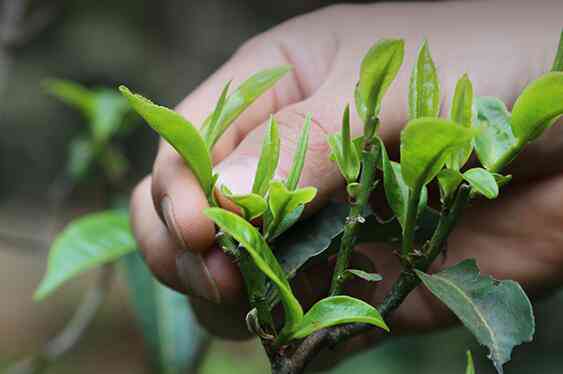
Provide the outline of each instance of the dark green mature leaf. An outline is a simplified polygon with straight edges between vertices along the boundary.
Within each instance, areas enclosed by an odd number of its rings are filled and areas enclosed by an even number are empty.
[[[165,107],[157,105],[140,95],[134,94],[125,86],[120,86],[120,90],[124,96],[128,99],[132,108],[147,121],[147,123],[178,151],[188,166],[194,173],[207,196],[211,196],[213,187],[212,168],[212,161],[206,144],[196,128],[179,114]]]
[[[356,277],[360,278],[369,282],[375,282],[382,281],[383,277],[379,274],[375,273],[369,273],[365,271],[357,269],[348,269],[347,268],[346,273]]]
[[[259,217],[266,211],[267,207],[267,203],[265,199],[261,196],[257,194],[253,193],[248,194],[244,195],[234,195],[224,184],[221,188],[221,192],[230,200],[234,203],[242,210],[243,216],[246,220],[251,221]]]
[[[340,171],[348,184],[353,183],[358,179],[360,168],[360,154],[356,146],[353,144],[351,136],[350,127],[349,106],[347,105],[344,112],[343,118],[342,129],[340,133],[332,134],[328,136],[328,143],[331,149],[331,155],[336,161]]]
[[[402,64],[404,56],[404,41],[399,39],[382,39],[372,46],[363,59],[361,64],[359,81],[355,93],[356,110],[365,123],[369,117],[375,118],[379,113],[383,97],[396,76]]]
[[[563,114],[563,72],[550,72],[543,75],[528,85],[517,99],[513,107],[511,124],[514,133],[519,142],[524,144],[537,138],[546,129],[555,122],[553,120]]]
[[[255,100],[269,89],[287,73],[291,70],[291,66],[287,65],[261,71],[252,76],[244,82],[234,91],[229,95],[225,102],[219,118],[214,126],[210,126],[211,120],[211,115],[204,123],[202,129],[203,136],[210,149],[214,146],[221,136],[243,111],[249,107]]]
[[[285,324],[280,336],[287,338],[288,334],[295,330],[303,317],[303,311],[298,301],[294,295],[284,272],[265,240],[255,227],[237,215],[233,213],[220,208],[209,208],[205,210],[205,214],[219,226],[224,231],[233,237],[250,254],[256,265],[277,287],[284,307],[285,315]]]
[[[435,118],[421,118],[409,122],[406,127],[401,133],[401,171],[406,184],[412,189],[427,184],[437,175],[444,164],[448,155],[453,151],[465,146],[474,136],[476,130],[469,128],[465,128],[447,120]]]
[[[488,171],[482,168],[472,168],[463,173],[463,177],[472,187],[475,190],[484,196],[489,199],[495,199],[499,193],[499,189],[494,175]]]
[[[474,118],[473,91],[472,83],[471,82],[465,73],[458,81],[456,85],[454,97],[453,96],[450,113],[450,119],[460,125],[468,128],[472,127],[472,123]],[[451,153],[446,162],[447,167],[451,169],[458,170],[468,161],[473,149],[473,144],[471,143]]]
[[[499,99],[492,97],[476,97],[475,102],[478,115],[478,120],[482,127],[475,137],[474,142],[476,152],[479,159],[485,168],[489,169],[507,153],[517,142],[516,138],[514,137],[510,123],[510,114],[507,110],[505,104]]]
[[[440,86],[436,67],[432,59],[427,41],[425,39],[419,50],[417,61],[413,68],[410,81],[409,90],[409,118],[412,120],[424,117],[438,117],[440,110]]]
[[[437,176],[439,184],[441,200],[442,203],[446,203],[451,200],[460,183],[463,181],[463,175],[459,171],[452,169],[442,169]]]
[[[269,184],[273,177],[277,168],[279,160],[280,144],[279,132],[278,129],[277,124],[273,116],[270,116],[262,146],[261,153],[253,183],[252,192],[259,195],[264,196],[268,190]]]
[[[300,324],[295,329],[290,339],[299,339],[304,338],[318,330],[336,325],[348,323],[367,323],[383,329],[389,332],[389,329],[382,318],[377,309],[361,300],[342,295],[329,297],[321,300],[312,306],[310,310],[305,314]]]
[[[269,195],[269,205],[272,217],[266,229],[266,237],[271,238],[275,237],[279,229],[280,225],[288,215],[290,215],[296,209],[301,206],[303,206],[313,200],[317,191],[315,187],[306,187],[291,191],[282,183],[278,181],[274,181],[270,184]]]
[[[175,292],[161,284],[154,278],[139,254],[135,252],[122,258],[121,263],[125,272],[130,301],[141,329],[148,350],[155,365],[160,368],[160,373],[179,374],[193,371],[206,345],[209,338],[205,331],[199,326],[185,296]]]
[[[41,300],[48,296],[68,280],[84,272],[100,265],[115,261],[122,256],[135,250],[136,244],[130,230],[128,214],[122,211],[108,211],[87,215],[69,224],[54,242],[50,250],[46,274],[34,295],[34,300]]]
[[[311,126],[312,120],[310,112],[306,117],[304,125],[300,134],[298,144],[294,156],[292,166],[290,170],[289,174],[286,180],[286,185],[289,190],[292,191],[296,189],[298,185],[304,165],[306,153],[308,148],[309,138],[309,134]]]
[[[454,266],[430,276],[417,270],[417,275],[431,292],[451,309],[462,322],[475,336],[480,343],[488,347],[490,351],[490,357],[499,373],[503,372],[502,365],[509,361],[513,347],[522,343],[532,341],[535,325],[531,303],[519,284],[510,280],[499,281],[487,276],[481,276],[475,260],[466,260]]]
[[[467,360],[466,374],[475,374],[475,370],[474,366],[473,359],[471,351],[467,350],[469,351],[466,352]]]
[[[563,71],[563,29],[562,29],[559,41],[558,47],[554,61],[551,71]]]

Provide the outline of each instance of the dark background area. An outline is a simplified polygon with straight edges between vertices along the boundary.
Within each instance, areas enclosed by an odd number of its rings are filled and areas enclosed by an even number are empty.
[[[62,212],[49,211],[47,194],[65,162],[67,144],[85,125],[79,114],[44,94],[40,87],[43,79],[53,77],[75,80],[89,86],[115,86],[121,82],[159,100],[164,105],[173,106],[225,61],[246,39],[291,17],[332,3],[331,1],[293,0],[273,2],[254,0],[158,1],[118,0],[33,1],[20,23],[10,27],[4,1],[0,0],[0,347],[0,368],[11,360],[37,349],[45,339],[62,327],[91,277],[87,276],[72,284],[45,303],[34,304],[30,297],[44,270],[48,246],[53,236],[70,217],[97,208],[100,197],[95,185],[85,187],[73,197]],[[428,336],[396,339],[343,365],[333,373],[344,373],[354,369],[359,373],[464,373],[465,350],[471,348],[476,356],[478,373],[494,373],[483,349],[478,347],[471,336],[458,328]],[[53,369],[52,373],[144,372],[142,339],[134,326],[131,312],[123,299],[124,287],[117,287],[81,346]],[[536,342],[516,349],[514,359],[507,367],[507,373],[561,373],[563,365],[563,297],[551,296],[536,307],[538,327]],[[264,373],[265,359],[255,342],[240,344],[215,342],[203,368],[203,373]],[[150,171],[157,138],[147,127],[139,126],[123,145],[133,164],[131,184]],[[14,28],[24,36],[14,37]]]

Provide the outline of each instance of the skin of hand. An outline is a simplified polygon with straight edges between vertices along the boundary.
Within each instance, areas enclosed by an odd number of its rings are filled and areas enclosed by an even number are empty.
[[[447,115],[456,80],[465,72],[469,73],[477,96],[498,96],[510,106],[525,84],[550,69],[562,25],[563,1],[502,1],[489,1],[414,3],[334,6],[293,19],[249,41],[240,48],[228,62],[184,100],[176,109],[193,123],[201,123],[212,109],[225,82],[234,77],[233,86],[261,69],[289,63],[295,68],[238,119],[214,148],[214,162],[220,181],[236,193],[249,192],[259,155],[267,117],[273,112],[280,126],[281,150],[278,177],[287,175],[305,115],[310,112],[313,116],[310,144],[300,185],[317,187],[319,195],[308,210],[313,211],[342,190],[344,185],[335,164],[330,159],[325,135],[339,131],[345,104],[354,102],[353,93],[362,57],[374,42],[383,37],[404,38],[406,42],[405,61],[397,79],[384,99],[379,132],[396,160],[398,154],[399,134],[407,119],[407,94],[409,77],[421,40],[427,38],[440,75],[442,96],[442,115]],[[243,321],[247,308],[241,276],[236,266],[214,243],[214,225],[201,212],[207,205],[204,194],[179,155],[166,142],[161,142],[153,172],[136,187],[132,200],[132,221],[134,232],[150,269],[165,284],[187,294],[201,322],[214,334],[228,338],[248,337]],[[563,283],[563,129],[555,126],[528,147],[508,171],[515,178],[495,201],[474,200],[449,239],[447,259],[435,261],[432,272],[467,258],[476,258],[483,273],[520,282],[535,297]],[[426,331],[450,324],[454,321],[453,315],[420,286],[405,301],[389,320],[392,331],[398,333]],[[363,261],[371,261],[385,280],[374,287],[361,283],[353,287],[354,294],[375,305],[381,302],[400,271],[400,265],[390,248],[380,245],[368,245],[357,248]],[[305,307],[327,293],[331,276],[329,263],[300,275],[293,284]],[[378,333],[356,337],[341,348],[344,352],[372,344]],[[361,135],[362,125],[352,108],[353,135]]]

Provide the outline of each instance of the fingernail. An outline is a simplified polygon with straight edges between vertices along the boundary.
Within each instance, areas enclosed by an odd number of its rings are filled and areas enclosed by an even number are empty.
[[[164,196],[161,201],[161,210],[167,227],[170,233],[171,233],[182,250],[187,251],[188,248],[184,240],[176,221],[173,208],[171,199],[167,196]]]
[[[198,297],[218,304],[222,299],[216,284],[209,271],[201,255],[187,251],[176,257],[177,272],[186,289],[187,293],[192,296]]]

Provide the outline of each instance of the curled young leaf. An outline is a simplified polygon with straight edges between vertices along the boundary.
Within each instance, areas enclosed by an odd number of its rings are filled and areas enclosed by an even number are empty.
[[[440,110],[440,86],[436,67],[432,59],[427,41],[425,39],[419,50],[416,64],[414,65],[411,76],[409,87],[409,118],[412,120],[424,117],[438,117]]]
[[[41,300],[48,296],[64,283],[79,274],[103,264],[112,262],[136,249],[136,243],[132,235],[129,225],[129,217],[127,213],[122,211],[109,211],[87,215],[71,223],[70,223],[56,239],[50,249],[46,274],[34,295],[34,300]]]
[[[533,140],[540,136],[547,128],[553,124],[555,119],[563,114],[563,72],[551,72],[543,75],[528,85],[517,99],[513,107],[511,123],[514,134],[520,143],[524,144]]]
[[[470,142],[475,134],[476,130],[459,126],[452,122],[447,120],[435,118],[421,118],[409,122],[406,127],[401,133],[401,167],[402,175],[406,184],[412,189],[422,186],[430,182],[439,172],[443,166],[447,157],[452,151],[456,150]]]
[[[359,278],[369,282],[375,282],[382,281],[383,277],[379,274],[375,273],[369,273],[365,271],[357,269],[347,269],[345,273]]]
[[[517,142],[516,138],[514,137],[510,123],[510,114],[507,110],[505,104],[499,99],[492,97],[476,97],[475,102],[481,129],[477,134],[474,140],[475,150],[480,161],[485,168],[489,169],[495,166],[496,162],[503,158]]]
[[[499,191],[498,185],[496,179],[494,175],[488,171],[482,168],[472,168],[463,173],[463,177],[472,187],[475,190],[484,196],[489,199],[494,199],[498,197]]]
[[[266,242],[256,228],[239,216],[233,213],[220,208],[208,208],[203,212],[224,231],[230,235],[249,253],[256,265],[277,287],[284,307],[285,315],[285,322],[284,327],[280,335],[280,339],[286,339],[299,325],[303,317],[303,311],[298,301],[293,293],[283,270]]]
[[[292,166],[290,170],[289,174],[286,180],[286,185],[289,190],[292,191],[296,189],[298,185],[304,165],[309,139],[309,134],[311,126],[312,120],[310,112],[306,117],[304,125],[300,134],[298,143],[296,151],[294,155]]]
[[[221,189],[222,194],[230,200],[240,208],[242,212],[243,216],[246,220],[251,221],[259,217],[266,211],[267,207],[267,203],[265,199],[261,196],[257,194],[253,193],[242,195],[234,195],[227,187],[223,185]]]
[[[269,184],[274,175],[279,162],[280,142],[279,133],[276,121],[273,116],[270,116],[262,146],[261,153],[253,183],[252,193],[264,196],[268,190]]]
[[[361,64],[359,81],[355,93],[356,110],[365,123],[370,118],[378,117],[383,97],[396,76],[402,64],[404,56],[404,41],[399,39],[382,39],[372,46],[363,59]]]
[[[518,283],[507,280],[499,281],[487,276],[481,276],[475,260],[466,260],[454,266],[435,274],[431,275],[416,271],[418,276],[429,290],[449,308],[473,334],[480,343],[488,347],[490,351],[490,357],[499,373],[503,372],[502,365],[509,361],[513,347],[522,343],[531,341],[534,335],[535,325],[532,306],[524,291]]]
[[[473,90],[472,84],[466,73],[457,82],[454,96],[452,100],[450,114],[450,119],[457,124],[468,128],[472,127],[473,117],[474,119]],[[452,152],[447,158],[446,163],[447,167],[451,169],[458,170],[466,163],[471,155],[473,148],[473,143],[469,143],[458,150]]]
[[[255,100],[269,89],[287,73],[291,70],[291,66],[285,65],[256,73],[244,82],[234,91],[228,96],[224,104],[218,119],[213,126],[210,126],[212,115],[206,119],[202,127],[203,137],[211,150],[221,136],[243,111],[249,107]]]
[[[438,181],[440,190],[441,202],[444,204],[448,203],[452,198],[459,185],[463,180],[463,176],[459,171],[451,169],[442,169],[437,176]]]
[[[291,339],[299,339],[304,338],[318,330],[328,327],[348,323],[367,323],[383,329],[389,332],[389,329],[382,318],[377,309],[361,300],[353,298],[349,296],[333,296],[321,300],[312,306],[292,333]]]
[[[125,86],[118,87],[122,93],[128,100],[132,108],[147,121],[147,123],[169,143],[175,148],[195,175],[207,196],[212,194],[213,183],[211,158],[206,144],[196,128],[179,114],[165,107],[157,105],[140,95],[134,94]]]
[[[340,171],[348,184],[356,182],[358,178],[360,170],[360,154],[357,147],[353,144],[351,136],[350,127],[349,106],[346,106],[343,117],[342,129],[340,133],[332,134],[328,136],[328,143],[331,149],[331,156],[336,161]]]

